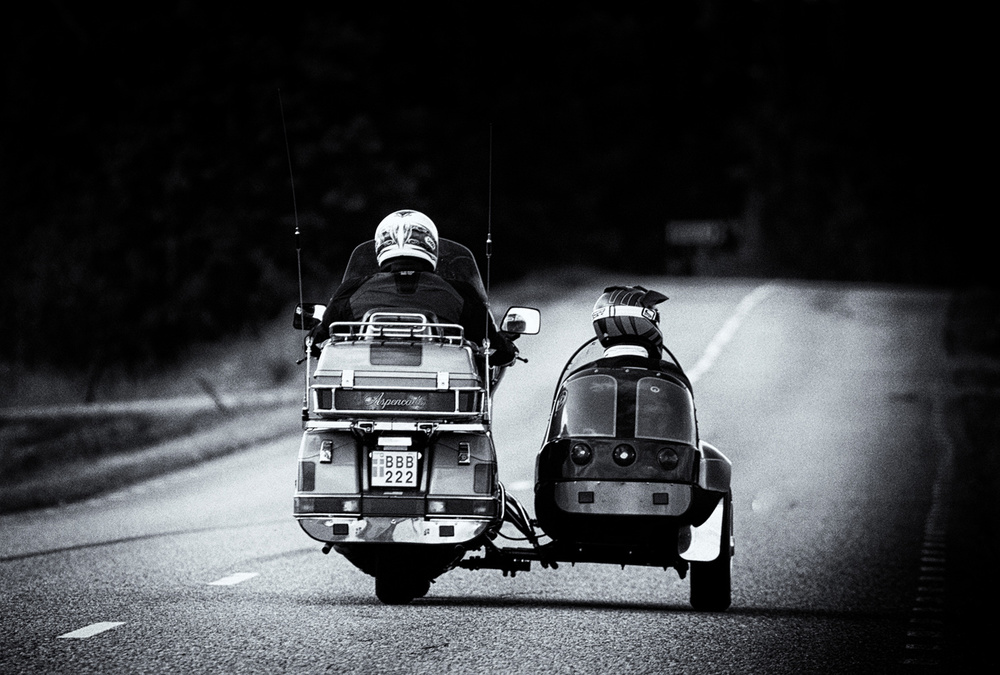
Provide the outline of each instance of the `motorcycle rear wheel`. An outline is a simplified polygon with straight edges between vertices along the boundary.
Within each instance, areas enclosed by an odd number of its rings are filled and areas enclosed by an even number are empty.
[[[404,565],[392,558],[380,558],[375,569],[375,594],[383,604],[396,605],[407,604],[415,599],[426,595],[431,583],[427,576]]]
[[[428,592],[430,584],[428,580],[417,578],[402,578],[398,576],[376,575],[375,582],[375,594],[383,604],[394,605],[408,604],[417,598],[422,597]]]

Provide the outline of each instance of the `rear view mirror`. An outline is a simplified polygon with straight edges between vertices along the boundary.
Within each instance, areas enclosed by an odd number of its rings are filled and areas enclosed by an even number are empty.
[[[301,303],[296,306],[293,318],[293,328],[301,330],[310,330],[320,324],[326,309],[325,305],[314,303]]]
[[[534,308],[520,307],[509,307],[505,314],[501,323],[500,330],[507,333],[533,335],[538,333],[540,329],[540,311]]]

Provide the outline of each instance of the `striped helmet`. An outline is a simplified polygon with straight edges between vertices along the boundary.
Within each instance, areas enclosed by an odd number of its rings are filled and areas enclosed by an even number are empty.
[[[392,213],[385,217],[377,227],[374,239],[377,261],[380,266],[388,260],[398,257],[414,257],[426,260],[436,269],[438,257],[438,233],[435,224],[425,214],[412,210],[400,210]]]
[[[592,319],[595,331],[602,345],[606,347],[618,344],[640,344],[654,349],[657,354],[663,343],[662,335],[658,326],[659,320],[659,313],[654,306],[666,300],[666,296],[656,291],[651,291],[639,286],[614,286],[606,288],[595,304]]]

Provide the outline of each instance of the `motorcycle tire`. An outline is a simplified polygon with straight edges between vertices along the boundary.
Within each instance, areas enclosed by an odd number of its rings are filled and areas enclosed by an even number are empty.
[[[429,590],[430,581],[422,576],[415,576],[408,574],[397,565],[384,565],[380,564],[375,575],[375,594],[383,604],[394,605],[408,604],[417,598],[425,596]]]
[[[421,588],[410,580],[403,580],[376,576],[375,585],[375,593],[378,598],[383,604],[392,605],[397,605],[408,604],[418,597],[422,597]]]

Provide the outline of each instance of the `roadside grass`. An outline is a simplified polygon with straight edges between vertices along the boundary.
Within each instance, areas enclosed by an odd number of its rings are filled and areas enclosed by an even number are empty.
[[[205,396],[207,386],[219,391],[235,391],[251,387],[272,387],[287,383],[299,371],[294,364],[301,354],[301,343],[291,325],[292,308],[286,314],[258,328],[219,342],[193,345],[172,361],[164,363],[148,362],[128,367],[113,363],[102,367],[87,362],[87,355],[80,355],[81,367],[71,371],[45,366],[36,368],[0,363],[0,408],[66,405],[140,399],[163,399],[186,396]]]
[[[291,308],[286,314],[255,331],[219,343],[195,345],[172,363],[129,368],[113,365],[100,372],[60,372],[49,367],[33,370],[0,364],[0,406],[5,413],[0,419],[0,512],[10,512],[76,501],[260,441],[298,429],[298,404],[290,393],[289,404],[226,406],[221,399],[227,394],[281,390],[294,392],[303,370],[295,364],[301,353],[300,336],[290,327]],[[101,413],[103,402],[152,401],[146,412]],[[156,401],[189,400],[195,405],[184,407],[156,406]],[[81,406],[94,409],[92,414],[80,413]]]
[[[219,422],[224,415],[220,410],[209,409],[191,414],[152,415],[142,414],[118,415],[85,419],[76,417],[5,421],[0,428],[0,447],[4,447],[0,459],[0,475],[3,484],[18,482],[62,464],[91,461],[131,449],[155,444],[182,435],[190,434]]]

